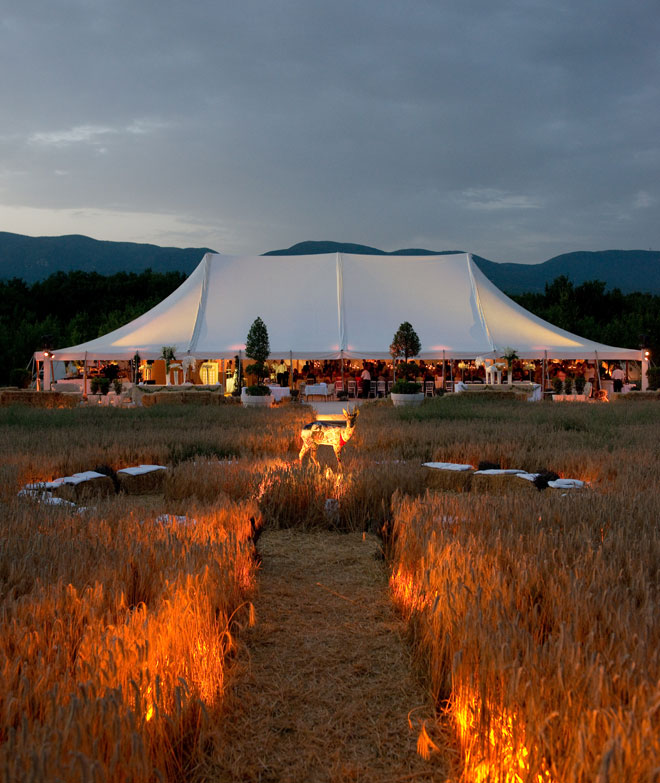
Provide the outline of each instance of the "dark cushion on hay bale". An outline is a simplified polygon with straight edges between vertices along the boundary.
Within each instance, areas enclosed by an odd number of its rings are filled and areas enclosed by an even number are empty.
[[[77,503],[97,497],[103,497],[115,494],[115,489],[111,478],[94,471],[88,471],[58,480],[51,490],[54,496],[58,497]]]
[[[116,475],[119,481],[120,491],[130,495],[135,495],[159,493],[162,491],[164,481],[166,473],[166,468],[162,466],[152,465],[140,465],[140,466],[118,470]]]

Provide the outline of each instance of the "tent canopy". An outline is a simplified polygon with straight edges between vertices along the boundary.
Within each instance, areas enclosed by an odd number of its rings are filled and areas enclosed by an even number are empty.
[[[232,358],[245,347],[245,338],[254,319],[259,315],[268,327],[272,358],[328,359],[341,358],[388,359],[392,337],[402,322],[410,321],[422,341],[421,359],[430,360],[502,356],[506,348],[513,348],[521,359],[561,358],[640,359],[642,352],[603,345],[566,332],[524,310],[490,282],[467,254],[432,256],[393,256],[334,254],[283,256],[229,256],[207,253],[187,280],[161,303],[125,326],[91,341],[53,352],[56,360],[89,359],[126,360],[138,353],[143,360],[160,358],[163,346],[175,346],[178,358],[187,355],[200,359]]]

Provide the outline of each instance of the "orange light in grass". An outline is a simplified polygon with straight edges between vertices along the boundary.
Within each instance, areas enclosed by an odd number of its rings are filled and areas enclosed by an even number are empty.
[[[421,590],[412,573],[407,573],[400,565],[397,570],[390,578],[390,587],[395,601],[408,614],[416,610],[420,610],[426,605],[430,604],[430,598]]]
[[[489,710],[491,727],[488,736],[488,747],[484,750],[477,740],[483,734],[476,718],[481,712],[481,706],[478,699],[469,695],[466,689],[461,689],[452,706],[452,713],[458,728],[459,738],[463,748],[466,778],[477,783],[522,783],[529,780],[529,751],[524,742],[520,740],[521,732],[517,727],[518,743],[514,733],[514,720],[512,715],[505,711],[498,715],[493,710]],[[553,783],[548,770],[544,770],[536,775],[536,783]]]

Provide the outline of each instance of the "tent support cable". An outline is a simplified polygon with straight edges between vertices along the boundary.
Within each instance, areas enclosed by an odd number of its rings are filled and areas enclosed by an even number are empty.
[[[210,254],[207,253],[204,258],[204,273],[197,311],[194,325],[190,341],[187,350],[188,354],[196,350],[197,344],[202,326],[204,322],[204,316],[206,309],[208,293],[210,272]]]
[[[495,345],[486,322],[481,303],[478,289],[474,277],[472,265],[472,258],[471,254],[467,254],[467,265],[471,289],[480,322],[493,352],[495,352]]]
[[[338,315],[339,348],[340,354],[343,358],[343,353],[346,348],[345,335],[345,317],[344,308],[343,285],[343,258],[342,254],[338,252],[336,256],[337,295]]]

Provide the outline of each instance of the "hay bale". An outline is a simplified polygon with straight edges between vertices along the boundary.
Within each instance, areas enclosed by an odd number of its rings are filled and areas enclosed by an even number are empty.
[[[93,498],[104,497],[115,494],[114,485],[110,477],[93,471],[87,471],[50,482],[44,487],[51,490],[54,496],[76,503],[80,503]]]
[[[476,472],[472,478],[472,491],[483,494],[498,495],[520,494],[527,495],[531,495],[538,494],[538,490],[530,480],[523,480],[519,478],[517,474],[523,471],[503,471],[487,470],[489,471]]]
[[[64,408],[72,408],[77,407],[82,399],[81,393],[5,389],[0,392],[0,406],[6,406],[18,404],[38,408],[45,408],[49,409]]]
[[[473,467],[469,465],[453,465],[450,463],[427,463],[423,466],[427,469],[426,486],[430,489],[443,491],[466,492],[470,491],[471,487],[472,478],[474,471]]]
[[[162,492],[167,469],[163,466],[155,465],[140,465],[140,466],[125,468],[117,471],[117,477],[119,481],[120,491],[130,495],[157,494]]]
[[[201,390],[192,388],[181,391],[168,391],[146,392],[140,389],[139,397],[136,401],[145,407],[150,407],[156,405],[220,405],[234,402],[234,398],[225,398],[221,391]]]

